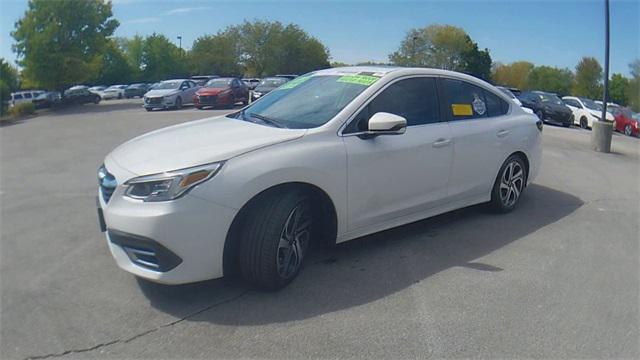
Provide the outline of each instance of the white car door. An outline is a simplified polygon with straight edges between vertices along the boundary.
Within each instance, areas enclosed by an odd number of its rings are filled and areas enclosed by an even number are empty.
[[[437,206],[445,200],[452,156],[451,133],[448,124],[440,119],[435,79],[428,77],[414,77],[395,81],[375,96],[358,114],[343,132],[347,155],[348,170],[348,227],[350,231],[409,215]],[[405,133],[400,135],[382,135],[371,138],[366,138],[356,135],[367,129],[367,121],[376,112],[388,112],[407,118],[407,128]]]
[[[508,154],[504,144],[510,140],[513,124],[506,115],[510,105],[492,92],[465,81],[450,79],[441,79],[440,85],[444,99],[444,111],[449,122],[453,138],[454,154],[448,189],[448,194],[451,201],[466,201],[473,202],[479,198],[485,197],[490,193],[499,169]]]

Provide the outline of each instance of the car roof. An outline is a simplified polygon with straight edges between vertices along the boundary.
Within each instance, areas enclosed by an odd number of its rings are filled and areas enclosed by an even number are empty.
[[[165,82],[182,81],[192,81],[192,79],[166,79],[168,80],[159,81],[161,82]]]

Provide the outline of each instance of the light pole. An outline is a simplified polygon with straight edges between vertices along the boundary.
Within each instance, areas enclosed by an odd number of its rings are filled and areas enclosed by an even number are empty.
[[[182,40],[182,36],[177,36],[177,38],[179,42],[179,47],[181,52],[182,52],[182,48],[181,44]]]
[[[412,66],[417,66],[416,57],[416,42],[418,39],[418,37],[414,36],[412,39]]]
[[[609,41],[610,37],[609,14],[609,0],[605,0],[605,55],[604,78],[604,87],[602,111],[600,120],[593,123],[591,141],[591,146],[593,150],[600,152],[609,153],[611,149],[611,145],[613,129],[613,123],[606,120],[607,108],[607,104],[609,96],[608,84],[609,72]]]

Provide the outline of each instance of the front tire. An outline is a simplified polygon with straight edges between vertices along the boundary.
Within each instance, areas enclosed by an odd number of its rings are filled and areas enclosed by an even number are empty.
[[[174,107],[176,110],[180,110],[182,107],[182,102],[181,97],[177,97],[175,101]]]
[[[588,122],[586,118],[585,117],[581,117],[580,122],[580,127],[583,129],[588,129]]]
[[[240,246],[239,251],[239,264],[243,278],[253,285],[266,290],[278,290],[288,285],[298,274],[302,266],[313,235],[312,226],[313,215],[309,198],[297,190],[289,191],[284,189],[266,195],[253,205],[246,214],[247,218],[239,235]]]
[[[536,110],[536,114],[540,120],[544,122],[545,118],[544,120],[544,114],[542,110],[538,110],[537,112]]]
[[[517,155],[512,155],[505,161],[500,170],[493,186],[490,203],[492,208],[496,211],[502,213],[506,213],[512,211],[516,206],[526,185],[527,171],[523,159]]]
[[[628,136],[632,136],[633,135],[633,131],[631,125],[627,124],[624,128],[624,134]]]

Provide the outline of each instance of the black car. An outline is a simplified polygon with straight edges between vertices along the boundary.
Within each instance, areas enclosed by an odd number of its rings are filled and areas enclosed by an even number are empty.
[[[256,100],[278,87],[291,80],[285,77],[268,77],[263,79],[262,79],[260,83],[256,86],[252,93],[252,101]]]
[[[571,109],[565,105],[563,101],[555,94],[539,91],[522,92],[518,98],[522,102],[522,106],[531,109],[541,120],[553,122],[561,125],[568,128],[573,122],[573,117]]]
[[[62,102],[66,104],[80,104],[91,103],[98,104],[102,98],[98,94],[91,92],[87,86],[74,86],[64,91]]]
[[[139,83],[137,84],[132,84],[130,85],[124,90],[125,98],[129,99],[130,98],[138,97],[142,98],[144,95],[149,89],[149,84]]]

